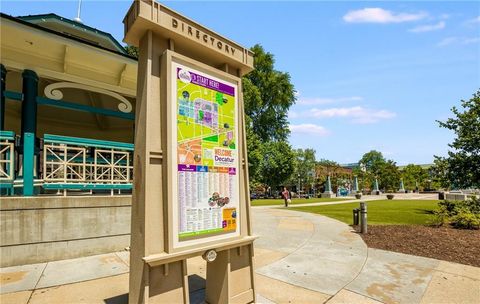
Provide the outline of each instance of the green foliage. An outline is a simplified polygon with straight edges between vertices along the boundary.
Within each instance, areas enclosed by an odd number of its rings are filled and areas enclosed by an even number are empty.
[[[295,102],[295,90],[288,73],[278,71],[274,69],[274,55],[264,50],[263,47],[258,44],[251,48],[254,53],[254,70],[243,77],[243,86],[245,109],[245,113],[251,118],[251,122],[250,126],[263,142],[273,140],[282,141],[286,141],[290,132],[288,124],[288,110]]]
[[[386,160],[381,152],[374,150],[372,150],[364,154],[359,162],[364,168],[367,173],[370,173],[374,175],[378,175],[383,165],[385,164]]]
[[[470,212],[466,212],[462,211],[461,212],[456,215],[456,216],[452,217],[451,221],[452,225],[456,228],[463,229],[479,229],[480,227],[480,216],[474,214]]]
[[[297,149],[293,151],[295,155],[294,168],[295,168],[291,178],[290,184],[297,184],[300,178],[302,185],[310,185],[315,182],[315,165],[316,167],[315,150],[313,149]]]
[[[448,164],[447,159],[436,156],[434,156],[434,163],[430,170],[432,177],[432,187],[436,189],[449,189],[451,184],[450,183],[447,173],[448,173]]]
[[[250,188],[253,189],[255,184],[258,184],[261,176],[260,165],[263,157],[262,150],[262,142],[257,134],[253,132],[252,128],[248,127],[246,129],[247,144],[248,158],[249,172],[250,184]],[[248,121],[251,119],[247,116],[244,118]],[[248,122],[246,123],[248,126]]]
[[[129,46],[125,46],[124,49],[126,50],[127,54],[138,59],[139,55],[139,51],[138,47],[127,45]]]
[[[378,180],[380,189],[385,189],[386,191],[393,192],[399,187],[400,179],[400,174],[395,162],[391,160],[386,160],[382,153],[378,151],[372,150],[363,155],[360,161],[360,168],[354,168],[353,173],[359,177],[359,186],[364,189],[368,188],[372,189],[376,177]]]
[[[379,181],[380,185],[379,185],[381,189],[384,189],[389,192],[394,192],[398,187],[400,179],[400,174],[397,167],[395,161],[389,160],[380,165],[378,173]]]
[[[259,176],[259,180],[272,188],[272,190],[281,185],[292,175],[294,167],[294,154],[289,144],[283,141],[271,141],[263,144],[261,149],[263,156],[259,164],[260,175]]]
[[[295,103],[294,88],[288,73],[281,72],[274,69],[274,55],[265,51],[262,46],[256,45],[250,49],[254,52],[254,70],[242,78],[243,92],[246,120],[246,131],[248,155],[250,182],[250,186],[260,183],[266,184],[274,190],[276,186],[283,184],[293,173],[293,152],[287,141],[289,133],[288,110]]]
[[[444,158],[436,157],[440,162],[445,162],[446,166],[446,177],[454,187],[463,188],[480,188],[480,90],[478,90],[469,101],[461,100],[462,111],[453,106],[452,110],[454,117],[450,118],[443,122],[437,121],[441,127],[454,131],[456,137],[453,142],[448,145],[454,150],[448,151],[448,157]]]
[[[435,217],[432,223],[437,226],[440,226],[444,224],[451,224],[454,228],[469,229],[480,229],[480,200],[474,197],[465,201],[442,201],[438,203],[439,209],[434,212]]]
[[[414,190],[418,186],[424,188],[427,184],[427,183],[429,176],[427,171],[420,166],[419,165],[409,164],[403,169],[401,173],[401,177],[403,178],[404,184],[405,189],[410,190]]]

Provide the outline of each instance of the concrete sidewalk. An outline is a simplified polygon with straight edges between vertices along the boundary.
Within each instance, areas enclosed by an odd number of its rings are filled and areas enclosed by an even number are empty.
[[[380,250],[368,249],[360,237],[345,224],[323,216],[281,209],[252,208],[254,230],[260,237],[256,243],[255,259],[256,273],[257,303],[480,303],[480,268]],[[39,264],[5,268],[0,270],[1,288],[0,303],[128,303],[128,251],[97,256]],[[206,263],[200,258],[188,259],[188,266],[191,303],[202,303],[204,296]]]

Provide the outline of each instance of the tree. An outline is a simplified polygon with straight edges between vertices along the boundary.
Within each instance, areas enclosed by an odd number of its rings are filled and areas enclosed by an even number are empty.
[[[292,174],[290,184],[295,184],[299,182],[299,178],[302,181],[300,187],[303,188],[306,186],[311,185],[315,183],[315,165],[316,167],[315,150],[313,149],[297,149],[293,151],[295,156],[294,167],[294,173]]]
[[[443,122],[437,121],[441,127],[454,131],[456,137],[449,146],[452,150],[448,151],[448,157],[444,158],[447,165],[446,175],[452,186],[459,188],[480,188],[480,90],[478,90],[469,101],[461,100],[461,104],[463,111],[454,107],[450,110],[454,113],[454,118],[450,118]],[[436,157],[442,162],[443,158]]]
[[[295,156],[289,144],[283,141],[271,141],[262,145],[263,156],[259,164],[259,170],[261,173],[259,176],[260,181],[269,186],[273,191],[275,189],[289,179],[293,172],[294,166],[294,158]]]
[[[449,189],[450,185],[450,182],[447,175],[448,169],[448,163],[446,159],[444,158],[435,156],[434,163],[431,169],[432,179],[432,187],[436,189],[442,188],[445,189]]]
[[[429,177],[428,172],[421,167],[421,166],[413,164],[410,164],[405,167],[404,168],[401,173],[401,177],[403,178],[404,184],[405,189],[410,190],[414,190],[418,186],[422,186],[420,187],[425,188],[427,181]]]
[[[292,173],[293,159],[291,148],[286,141],[289,133],[287,114],[290,107],[295,101],[293,84],[291,83],[289,74],[274,69],[274,55],[266,51],[258,44],[251,48],[254,53],[254,70],[242,78],[243,85],[244,103],[246,118],[246,128],[250,181],[250,185],[258,184],[258,182],[262,182],[273,188],[285,182]],[[275,163],[271,159],[278,159],[281,163]],[[280,173],[284,169],[290,171]],[[275,149],[269,152],[270,148]]]
[[[138,59],[139,55],[139,51],[138,47],[128,45],[123,48],[126,50],[127,54],[133,57]]]
[[[382,153],[378,151],[374,150],[371,150],[363,155],[360,161],[359,160],[360,166],[364,167],[365,171],[370,173],[374,175],[378,174],[381,168],[385,163],[386,161]]]
[[[373,184],[375,180],[379,175],[382,168],[385,164],[386,160],[381,152],[375,150],[371,150],[363,155],[360,161],[359,160],[360,167],[362,174],[359,176],[362,180],[362,185],[364,188],[369,186],[373,188]]]
[[[251,118],[250,125],[254,133],[258,135],[264,143],[271,140],[282,141],[286,141],[289,134],[288,110],[295,102],[294,87],[290,80],[290,75],[285,72],[281,72],[274,69],[274,55],[266,51],[258,44],[251,48],[254,53],[254,70],[243,77],[243,86],[245,110],[245,114]]]
[[[391,160],[386,160],[380,167],[378,173],[379,183],[380,189],[384,189],[388,192],[394,192],[399,184],[400,178],[400,174],[395,162]]]
[[[261,174],[260,168],[260,164],[262,160],[263,156],[263,150],[262,143],[258,135],[254,133],[252,128],[248,127],[247,126],[246,131],[248,158],[249,173],[250,187],[251,189],[255,188],[253,186],[259,183]],[[247,116],[245,118],[247,122],[251,119]],[[248,126],[248,122],[246,123]]]

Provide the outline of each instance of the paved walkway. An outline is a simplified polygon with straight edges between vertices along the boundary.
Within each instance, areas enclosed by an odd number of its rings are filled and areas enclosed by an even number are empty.
[[[256,207],[252,209],[254,230],[260,237],[256,242],[255,260],[257,269],[256,284],[259,303],[480,303],[480,268],[380,250],[368,249],[362,239],[345,224],[323,216],[287,210]],[[90,257],[0,269],[0,303],[105,303],[109,304],[127,303],[128,283],[128,251]],[[191,303],[201,303],[204,295],[205,279],[205,262],[200,258],[188,260],[191,298]]]

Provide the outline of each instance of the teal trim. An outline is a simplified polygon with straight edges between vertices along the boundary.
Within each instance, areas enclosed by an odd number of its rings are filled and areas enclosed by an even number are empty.
[[[71,137],[58,135],[44,134],[44,142],[63,144],[61,143],[67,144],[87,146],[93,147],[106,148],[120,149],[132,151],[134,150],[134,144],[128,143],[111,141],[92,139],[76,137]]]
[[[35,137],[34,133],[24,133],[23,152],[23,196],[32,196],[34,193],[34,153]]]
[[[1,183],[0,184],[0,189],[13,189],[13,182],[7,182],[9,183],[3,182]]]
[[[18,92],[10,91],[4,91],[3,95],[5,98],[18,101],[22,101],[23,99],[23,94]]]
[[[81,183],[47,183],[43,185],[43,189],[50,190],[113,190],[128,190],[132,189],[132,183],[124,184],[103,184]]]
[[[83,163],[83,157],[76,157],[71,160],[70,163],[79,163],[77,164]],[[95,160],[94,157],[86,157],[85,159],[85,163],[91,165],[93,165]],[[47,161],[53,161],[57,162],[58,160],[58,158],[52,155],[47,155]],[[97,164],[101,165],[110,164],[110,163],[102,159],[97,158]],[[127,164],[126,160],[122,160],[118,162],[115,162],[119,165],[121,165],[126,166]]]
[[[3,197],[3,195],[9,196],[14,195],[14,190],[13,183],[0,183],[0,193]]]
[[[0,133],[0,140],[14,140],[15,138],[15,133],[13,131],[9,131],[1,130]]]
[[[125,119],[131,120],[135,120],[135,117],[133,113],[127,113],[105,109],[78,104],[70,102],[56,100],[43,97],[37,97],[36,99],[38,104],[46,105],[51,106],[86,112],[93,113]]]
[[[23,97],[22,106],[21,129],[22,138],[21,142],[23,146],[23,196],[34,196],[34,182],[35,148],[37,121],[37,108],[36,99],[38,91],[38,76],[33,70],[24,70],[22,74],[22,81],[23,79],[22,90]]]

